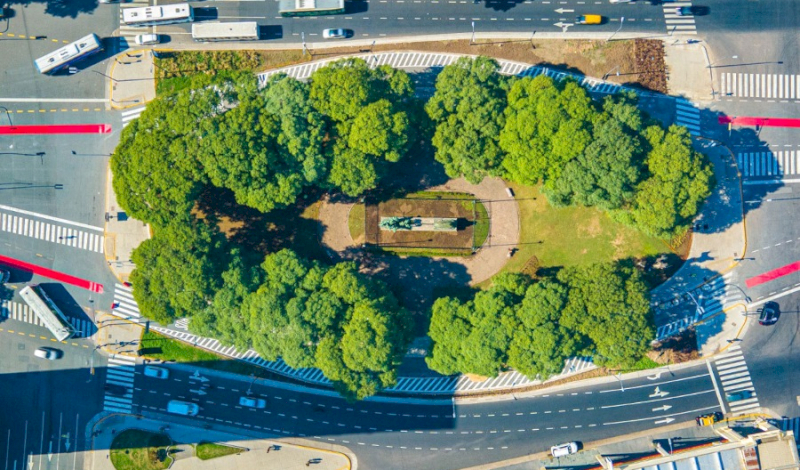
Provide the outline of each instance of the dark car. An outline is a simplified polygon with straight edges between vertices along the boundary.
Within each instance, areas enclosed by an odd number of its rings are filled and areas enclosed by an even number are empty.
[[[132,392],[129,388],[121,385],[110,383],[106,383],[104,386],[104,390],[112,395],[123,396],[127,395]]]
[[[780,310],[779,305],[775,302],[767,302],[764,306],[760,311],[759,322],[760,325],[771,325],[775,324],[778,320],[780,315]]]
[[[753,391],[749,390],[742,390],[726,394],[727,401],[732,402],[748,399],[753,396]]]

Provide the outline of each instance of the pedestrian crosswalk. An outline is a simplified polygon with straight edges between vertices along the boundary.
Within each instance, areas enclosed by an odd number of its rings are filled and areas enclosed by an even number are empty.
[[[750,152],[745,152],[737,154],[737,162],[743,177],[750,177],[765,176],[778,177],[786,175],[793,175],[800,174],[800,151],[790,150],[784,151]]]
[[[747,298],[743,291],[738,287],[730,283],[733,273],[731,272],[714,279],[705,284],[701,287],[685,294],[681,302],[678,306],[686,312],[685,316],[657,328],[655,340],[659,341],[679,334],[698,322],[709,318],[720,313],[736,304],[745,302]],[[671,305],[667,304],[665,308],[669,309]]]
[[[40,319],[30,308],[27,304],[6,300],[0,301],[0,318],[5,318],[27,323],[46,328]],[[82,319],[69,317],[67,319],[75,331],[74,337],[86,338],[92,336],[97,330],[95,324],[87,318]]]
[[[34,216],[28,217],[8,212],[0,211],[0,231],[11,233],[47,241],[71,247],[99,253],[103,253],[104,245],[103,228],[80,224],[87,230],[82,230],[53,223],[38,219]]]
[[[127,8],[134,8],[151,6],[149,0],[134,0],[129,2],[125,2],[123,6],[119,9],[119,27],[120,46],[122,50],[135,45],[134,39],[136,35],[152,33],[152,27],[135,27],[126,25],[123,19],[123,10]]]
[[[723,96],[729,96],[745,98],[788,99],[796,100],[800,99],[800,75],[774,74],[730,73],[721,73],[720,91]]]
[[[692,7],[691,2],[665,2],[662,6],[666,24],[667,32],[672,35],[681,34],[688,34],[692,35],[697,34],[695,20],[694,16],[691,14],[681,15],[677,14],[677,9],[684,7]]]
[[[714,361],[724,394],[731,413],[737,413],[750,412],[755,409],[760,407],[754,387],[749,373],[748,368],[739,345],[733,345],[726,352],[715,357]],[[731,394],[735,394],[750,391],[750,397],[731,401],[727,399]]]
[[[187,318],[177,320],[174,324],[175,328],[181,329],[184,330],[188,330],[189,319]]]
[[[132,293],[132,287],[117,283],[115,284],[114,299],[111,310],[111,314],[121,318],[136,322],[141,322],[141,313],[135,300]]]
[[[124,110],[121,112],[122,120],[122,128],[126,127],[131,121],[139,117],[145,109],[145,106],[138,107]]]
[[[699,109],[691,102],[683,98],[676,98],[675,102],[676,110],[676,124],[686,127],[692,136],[699,136],[701,132],[701,114]]]
[[[784,417],[781,421],[780,425],[780,429],[785,432],[790,430],[793,432],[796,444],[800,447],[800,417],[790,418]]]
[[[122,355],[113,355],[108,358],[108,362],[106,372],[106,383],[104,399],[104,411],[130,413],[132,410],[132,403],[134,386],[135,358]]]
[[[480,382],[471,381],[468,376],[400,377],[397,384],[385,391],[397,393],[449,394],[456,392],[465,392],[486,390],[509,389],[541,382],[529,378],[516,371],[510,371],[501,374],[497,377]],[[285,376],[316,384],[327,385],[332,384],[319,369],[313,368],[293,369],[280,359],[273,361],[268,361],[262,358],[252,349],[242,353],[232,346],[226,346],[214,339],[197,336],[187,332],[161,327],[152,327],[153,330],[191,344],[217,353],[221,355],[249,362]],[[590,357],[578,357],[567,360],[560,376],[570,376],[596,368]]]

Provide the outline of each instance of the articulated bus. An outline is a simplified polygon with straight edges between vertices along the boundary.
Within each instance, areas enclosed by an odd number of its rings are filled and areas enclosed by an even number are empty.
[[[69,65],[96,53],[103,51],[103,46],[96,34],[91,34],[80,39],[34,61],[35,66],[40,73],[53,73]]]
[[[37,285],[23,287],[19,292],[19,294],[25,302],[41,321],[44,326],[49,329],[58,341],[63,341],[72,337],[75,333],[72,325],[68,322],[66,317],[41,288]]]
[[[345,13],[345,0],[279,0],[279,11],[281,16],[286,17],[327,15],[340,14]]]
[[[194,15],[193,8],[187,3],[167,5],[132,8],[127,8],[123,9],[123,22],[129,26],[140,27],[189,22],[194,21]]]
[[[202,42],[259,40],[259,28],[257,22],[213,22],[211,23],[196,23],[192,24],[192,37],[195,41]]]

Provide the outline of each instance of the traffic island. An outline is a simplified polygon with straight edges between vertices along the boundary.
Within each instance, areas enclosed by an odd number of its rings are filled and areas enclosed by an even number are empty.
[[[128,429],[116,435],[111,445],[110,454],[110,460],[116,470],[161,470],[170,467],[173,460],[170,454],[170,446],[174,443],[166,433],[155,433],[137,429]]]

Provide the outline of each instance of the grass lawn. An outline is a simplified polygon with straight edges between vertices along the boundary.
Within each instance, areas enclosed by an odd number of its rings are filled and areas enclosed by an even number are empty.
[[[509,183],[515,193],[519,205],[521,225],[519,249],[506,266],[503,271],[520,272],[533,257],[537,258],[540,267],[566,267],[626,258],[637,258],[648,257],[672,252],[663,240],[647,236],[634,229],[615,222],[601,211],[593,208],[576,207],[554,208],[539,191],[538,187],[523,186]]]
[[[351,209],[348,219],[348,226],[350,235],[354,243],[357,244],[363,243],[365,232],[365,205],[362,203],[356,203]]]
[[[259,367],[240,361],[222,356],[163,335],[153,331],[143,334],[140,344],[140,350],[144,350],[143,356],[151,359],[172,360],[181,363],[193,363],[201,367],[244,375],[251,375],[262,376],[264,371]]]
[[[114,467],[118,470],[158,470],[165,469],[172,463],[172,458],[168,456],[166,448],[173,443],[168,435],[161,433],[157,434],[135,429],[131,429],[122,432],[116,436],[111,445],[110,454],[110,459]]]
[[[243,452],[243,449],[209,442],[201,442],[196,445],[196,454],[199,459],[203,460],[207,460]]]
[[[488,237],[490,225],[488,213],[485,206],[480,202],[476,202],[475,206],[476,216],[476,223],[473,234],[476,248],[480,248],[484,243]]]

